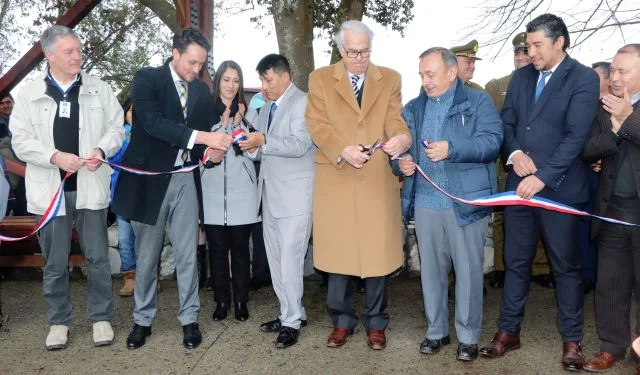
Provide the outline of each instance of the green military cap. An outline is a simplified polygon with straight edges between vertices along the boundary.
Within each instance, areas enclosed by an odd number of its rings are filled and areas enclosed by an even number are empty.
[[[474,58],[477,60],[483,60],[475,55],[477,54],[479,48],[478,41],[474,39],[468,43],[462,46],[455,46],[450,49],[456,56],[464,56]]]
[[[514,52],[519,50],[522,49],[526,51],[527,51],[526,39],[527,35],[526,32],[523,32],[519,33],[514,37],[512,41]]]

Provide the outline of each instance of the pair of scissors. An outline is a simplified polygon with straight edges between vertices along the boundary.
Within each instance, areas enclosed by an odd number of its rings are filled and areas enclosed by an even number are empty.
[[[365,153],[370,156],[379,148],[380,148],[380,139],[377,139],[372,145],[371,147],[365,147],[365,146],[361,144],[357,145],[359,146],[363,149],[362,150],[361,152]]]

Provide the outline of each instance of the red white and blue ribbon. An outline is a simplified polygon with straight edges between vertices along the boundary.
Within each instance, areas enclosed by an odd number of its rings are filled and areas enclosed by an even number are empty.
[[[438,191],[455,201],[465,204],[477,206],[491,207],[502,206],[526,206],[539,208],[573,215],[596,218],[607,222],[629,226],[640,226],[640,225],[606,217],[591,214],[585,211],[578,210],[570,206],[547,199],[535,196],[529,200],[524,199],[517,195],[514,191],[510,191],[470,200],[457,197],[442,189],[432,180],[425,173],[417,164],[416,171]],[[426,148],[431,142],[426,141],[421,141]]]
[[[48,207],[43,215],[30,233],[21,237],[11,237],[0,234],[0,241],[13,242],[23,240],[33,235],[48,225],[57,215],[64,195],[62,194],[65,182],[72,174],[68,172],[62,180]],[[164,172],[155,172],[142,170],[121,165],[109,162],[101,158],[95,158],[111,166],[134,174],[151,176],[154,175],[186,173],[190,172],[199,167],[209,159],[209,149],[206,149],[202,160],[198,165],[186,166],[176,170]],[[84,161],[92,160],[92,158],[83,158]]]

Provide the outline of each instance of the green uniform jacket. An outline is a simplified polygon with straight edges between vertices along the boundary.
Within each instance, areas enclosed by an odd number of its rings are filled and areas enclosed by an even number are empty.
[[[501,78],[491,80],[486,84],[485,89],[491,98],[497,110],[500,112],[503,108],[509,83],[512,78],[515,71],[508,75]]]
[[[480,85],[475,83],[471,81],[468,81],[464,83],[466,86],[474,89],[479,90],[484,92],[485,90]]]

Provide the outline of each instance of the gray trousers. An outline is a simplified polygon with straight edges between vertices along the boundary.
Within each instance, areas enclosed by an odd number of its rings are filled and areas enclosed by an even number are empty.
[[[480,340],[483,312],[483,268],[484,242],[489,216],[462,227],[458,226],[454,209],[434,210],[416,207],[415,211],[416,233],[418,242],[421,265],[421,278],[424,305],[428,327],[425,337],[434,340],[449,336],[448,307],[448,277],[452,263],[456,274],[455,295],[455,324],[457,336],[460,343],[469,344],[477,344]]]
[[[72,320],[73,307],[69,287],[69,279],[68,262],[71,244],[72,228],[74,223],[79,238],[80,246],[85,257],[87,272],[87,309],[91,323],[102,321],[111,321],[114,314],[115,307],[112,296],[112,290],[111,269],[108,254],[107,223],[107,209],[94,210],[84,209],[76,210],[76,192],[64,192],[66,215],[58,216],[48,225],[38,232],[38,239],[45,261],[43,279],[43,295],[48,306],[47,317],[49,325],[64,325],[69,326]],[[36,215],[36,220],[40,220],[42,216]]]
[[[329,273],[328,285],[327,304],[334,328],[340,328],[353,329],[357,325],[358,321],[353,304],[353,276],[331,273]],[[387,305],[387,279],[385,275],[379,277],[371,277],[365,278],[365,285],[367,309],[361,316],[363,325],[367,330],[372,329],[385,330],[389,322],[389,315],[384,312]]]
[[[171,176],[170,183],[160,209],[156,223],[152,225],[131,221],[135,235],[136,261],[136,273],[134,293],[135,308],[133,313],[134,323],[143,326],[151,326],[157,312],[157,296],[158,266],[162,249],[165,230],[167,226],[170,241],[174,251],[180,307],[178,318],[183,326],[197,321],[200,304],[198,290],[197,256],[198,228],[198,206],[194,179],[191,173],[179,173]]]
[[[264,187],[262,197],[264,242],[271,275],[272,284],[280,305],[280,313],[279,318],[283,326],[299,329],[301,324],[300,320],[306,320],[306,312],[302,304],[303,287],[304,262],[311,232],[312,220],[311,213],[292,217],[276,218],[271,214],[271,201],[266,187]]]

